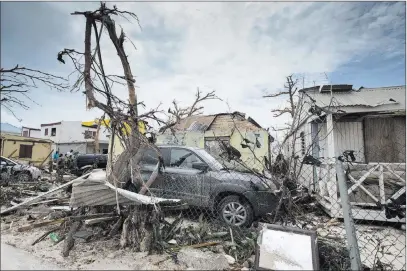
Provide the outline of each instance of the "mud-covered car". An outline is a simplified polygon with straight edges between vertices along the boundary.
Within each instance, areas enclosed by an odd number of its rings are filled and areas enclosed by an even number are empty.
[[[12,160],[1,156],[0,159],[0,172],[2,180],[15,180],[24,182],[29,181],[37,180],[42,176],[42,171],[38,168],[34,166],[29,165],[25,165]]]
[[[256,217],[260,217],[275,210],[278,203],[278,189],[271,179],[249,173],[239,172],[235,170],[226,168],[207,152],[203,149],[181,146],[162,146],[157,146],[163,158],[163,165],[155,181],[150,187],[149,191],[160,197],[181,199],[191,206],[210,209],[221,219],[228,224],[235,226],[249,226]],[[158,163],[158,156],[155,150],[147,148],[143,150],[143,156],[141,160],[141,173],[143,181],[147,182]],[[141,187],[135,187],[136,192]]]

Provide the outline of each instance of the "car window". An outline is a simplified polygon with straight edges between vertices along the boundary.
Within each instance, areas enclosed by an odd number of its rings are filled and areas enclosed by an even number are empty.
[[[141,164],[154,165],[156,165],[158,161],[158,155],[156,151],[156,150],[150,148],[142,150],[144,152],[142,157],[141,160]]]
[[[3,164],[6,163],[4,164],[8,166],[12,166],[15,165],[11,162],[3,158],[1,158],[1,163]]]
[[[202,160],[196,155],[192,152],[188,150],[180,149],[172,149],[171,152],[170,166],[173,167],[187,168],[191,168],[192,170],[192,164],[196,162],[202,162]]]

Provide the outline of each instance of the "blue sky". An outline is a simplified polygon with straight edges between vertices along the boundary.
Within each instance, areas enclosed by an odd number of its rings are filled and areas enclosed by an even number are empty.
[[[265,127],[282,125],[288,118],[274,118],[270,110],[284,106],[284,99],[261,99],[262,95],[282,89],[286,74],[298,74],[304,77],[305,86],[323,83],[348,83],[356,86],[374,87],[405,84],[405,2],[370,2],[260,3],[198,3],[117,2],[118,8],[130,10],[138,15],[142,29],[137,24],[118,19],[117,24],[121,26],[134,43],[137,51],[127,42],[126,48],[131,66],[137,81],[139,100],[143,100],[150,109],[162,102],[165,111],[174,98],[182,104],[187,104],[192,101],[197,87],[203,90],[215,90],[224,101],[212,101],[205,104],[205,113],[235,110],[245,112]],[[17,64],[67,77],[72,67],[57,62],[56,55],[62,48],[73,48],[83,52],[84,20],[81,16],[71,16],[70,12],[96,9],[99,3],[63,2],[1,2],[1,67],[7,68]],[[29,102],[30,110],[15,109],[16,114],[22,119],[21,124],[2,108],[2,122],[37,127],[42,123],[54,122],[62,120],[89,120],[102,115],[98,110],[86,111],[83,93],[62,93],[43,87],[31,90],[31,96],[39,105]],[[101,42],[108,72],[122,72],[115,52],[107,38]],[[118,86],[114,91],[125,99],[126,90]]]

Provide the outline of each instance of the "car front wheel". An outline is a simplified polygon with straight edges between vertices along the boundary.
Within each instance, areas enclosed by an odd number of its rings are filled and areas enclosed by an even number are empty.
[[[31,177],[30,173],[26,172],[22,172],[17,175],[17,180],[20,182],[27,182],[31,181]]]
[[[229,225],[239,227],[245,227],[250,226],[253,221],[253,210],[249,203],[235,195],[231,195],[224,198],[220,201],[218,207],[219,218]]]

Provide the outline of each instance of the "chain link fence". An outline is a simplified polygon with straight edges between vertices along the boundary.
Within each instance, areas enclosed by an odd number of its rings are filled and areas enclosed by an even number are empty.
[[[185,203],[181,206],[177,206],[164,212],[166,223],[165,242],[181,245],[193,245],[217,252],[223,252],[235,258],[237,263],[249,268],[254,268],[254,257],[259,230],[258,223],[262,222],[308,230],[317,231],[320,270],[337,270],[350,269],[350,263],[340,195],[336,176],[334,160],[322,159],[308,160],[297,156],[297,174],[290,173],[285,159],[278,160],[269,167],[259,169],[257,163],[250,164],[230,155],[215,158],[207,152],[201,149],[184,147],[159,147],[164,161],[164,166],[149,189],[150,194],[158,197],[180,199]],[[405,223],[405,163],[374,162],[353,160],[349,157],[364,150],[353,151],[346,154],[344,163],[347,179],[348,193],[352,209],[352,216],[355,222],[357,241],[363,267],[374,270],[405,270],[405,230],[400,229]],[[140,165],[141,176],[145,183],[156,168],[158,157],[154,150],[145,150]],[[134,191],[141,189],[134,186]]]
[[[405,205],[406,205],[405,182],[406,169],[405,162],[405,144],[391,148],[398,151],[391,152],[389,148],[377,146],[368,150],[361,149],[349,151],[345,151],[342,157],[346,177],[347,191],[352,211],[352,217],[354,221],[359,252],[362,264],[366,268],[377,270],[405,270],[406,266]],[[338,185],[334,159],[319,159],[320,164],[304,165],[298,179],[300,184],[314,192],[315,197],[326,215],[331,218],[323,227],[317,229],[319,238],[329,238],[346,245],[346,231],[343,222],[343,209]],[[350,261],[344,257],[344,263]],[[346,252],[343,256],[349,257]]]

